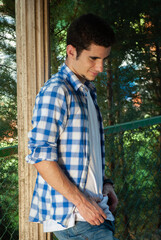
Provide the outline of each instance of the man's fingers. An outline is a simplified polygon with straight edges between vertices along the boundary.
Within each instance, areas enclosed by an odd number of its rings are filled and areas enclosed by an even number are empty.
[[[118,203],[118,199],[116,194],[114,190],[112,185],[110,184],[105,184],[103,187],[103,193],[108,196],[109,200],[108,202],[109,208],[111,212],[114,212],[116,208]]]
[[[92,205],[93,203],[93,207],[94,205],[96,209],[97,209],[100,216],[101,223],[103,221],[104,223],[104,221],[107,217],[103,210],[101,209],[103,208],[100,208],[96,201],[92,199],[91,200]],[[99,198],[99,200],[100,200],[100,199]],[[98,200],[97,199],[97,201],[98,201]]]
[[[99,225],[105,221],[105,219],[103,217],[99,216],[99,217],[92,221],[91,224],[94,225]]]
[[[99,225],[104,222],[105,218],[106,220],[106,215],[103,211],[98,205],[95,200],[91,199],[93,198],[88,198],[86,202],[87,203],[83,203],[78,206],[77,207],[82,217],[88,222],[92,225]]]
[[[98,213],[97,217],[96,218],[96,225],[99,225],[104,222],[107,217],[105,213],[104,212],[95,201],[92,201],[93,206],[97,209]]]
[[[114,212],[118,204],[118,199],[115,193],[111,194],[109,194],[109,208],[111,212]]]

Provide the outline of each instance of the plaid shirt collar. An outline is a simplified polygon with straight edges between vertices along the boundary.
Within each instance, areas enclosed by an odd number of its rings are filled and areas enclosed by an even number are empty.
[[[89,89],[91,94],[95,101],[96,97],[96,89],[93,83],[90,82],[92,81],[86,80],[85,84],[81,83],[77,76],[72,72],[68,66],[64,63],[61,68],[60,72],[65,73],[63,74],[67,75],[67,79],[72,86],[75,90],[75,91],[82,90],[84,91],[86,87]]]

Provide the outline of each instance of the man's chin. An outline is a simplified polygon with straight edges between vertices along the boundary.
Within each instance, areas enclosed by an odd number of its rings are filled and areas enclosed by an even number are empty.
[[[86,78],[87,81],[94,81],[96,79],[94,78]]]
[[[95,77],[89,76],[81,75],[81,77],[83,80],[84,78],[86,82],[86,80],[89,81],[94,81],[95,79]]]
[[[94,81],[95,79],[95,77],[89,76],[84,76],[84,78],[88,81]]]

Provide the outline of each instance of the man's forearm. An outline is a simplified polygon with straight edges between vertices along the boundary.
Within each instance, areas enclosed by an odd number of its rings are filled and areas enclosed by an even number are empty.
[[[76,206],[80,204],[80,202],[82,202],[85,197],[83,193],[80,191],[79,190],[76,185],[73,184],[67,177],[64,173],[59,166],[57,162],[43,161],[40,162],[33,165],[37,168],[37,170],[46,182],[52,187],[66,198]]]
[[[77,186],[72,183],[67,177],[64,173],[59,166],[57,162],[41,161],[41,162],[34,164],[36,168],[45,181],[52,187],[61,194],[78,208],[79,212],[84,219],[88,222],[93,225],[99,225],[103,222],[106,217],[105,213],[103,211],[94,200],[91,200],[86,197],[77,187]]]

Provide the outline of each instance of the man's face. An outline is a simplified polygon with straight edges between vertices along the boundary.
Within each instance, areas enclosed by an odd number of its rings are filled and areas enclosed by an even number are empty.
[[[111,47],[106,48],[106,47],[101,46],[93,44],[92,43],[88,49],[89,50],[83,50],[79,56],[78,58],[77,55],[76,50],[74,47],[73,50],[71,57],[69,52],[68,56],[71,61],[70,60],[68,65],[68,58],[66,62],[69,68],[76,74],[80,81],[84,83],[85,81],[86,80],[93,81],[99,73],[103,71],[104,62],[107,57],[108,59],[108,57],[110,53]]]

